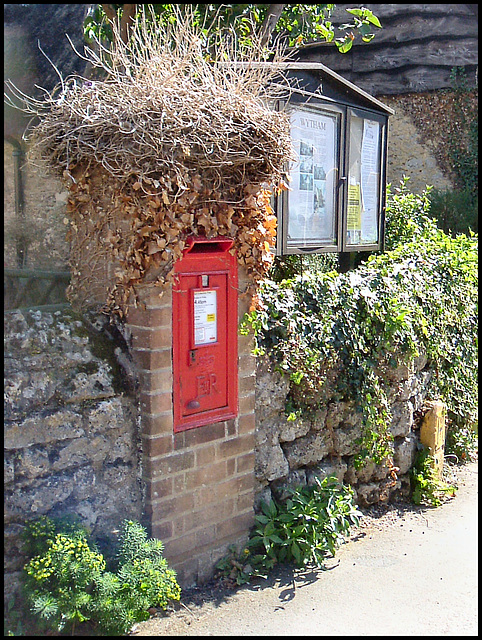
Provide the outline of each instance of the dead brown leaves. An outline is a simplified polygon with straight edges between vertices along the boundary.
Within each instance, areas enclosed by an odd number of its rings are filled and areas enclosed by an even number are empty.
[[[104,300],[109,310],[123,316],[129,303],[136,300],[136,286],[143,283],[152,283],[164,287],[172,281],[174,263],[182,257],[188,236],[227,237],[234,239],[238,261],[245,269],[253,285],[266,274],[271,265],[276,238],[277,220],[271,206],[271,192],[265,183],[252,183],[234,186],[228,179],[222,187],[208,181],[196,172],[193,176],[190,187],[179,187],[175,177],[135,178],[122,182],[113,180],[102,167],[91,166],[89,170],[72,170],[76,181],[71,184],[68,210],[70,217],[69,237],[72,244],[72,261],[76,266],[70,289],[71,300],[78,306],[89,306],[94,292]]]

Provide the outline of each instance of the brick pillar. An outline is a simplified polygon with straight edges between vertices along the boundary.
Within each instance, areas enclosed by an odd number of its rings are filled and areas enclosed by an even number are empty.
[[[170,565],[177,571],[180,584],[185,587],[208,580],[212,575],[216,561],[225,555],[230,544],[244,545],[254,520],[253,501],[254,497],[255,359],[252,355],[253,336],[238,336],[238,376],[239,412],[236,418],[175,433],[173,427],[172,384],[172,294],[169,290],[159,299],[159,291],[152,287],[145,287],[143,298],[146,310],[130,308],[127,321],[132,337],[133,358],[139,373],[142,446],[142,476],[145,487],[145,513],[152,535],[165,543],[164,554]],[[240,296],[238,307],[238,321],[246,311],[249,301]],[[243,291],[245,283],[239,273],[239,288]]]

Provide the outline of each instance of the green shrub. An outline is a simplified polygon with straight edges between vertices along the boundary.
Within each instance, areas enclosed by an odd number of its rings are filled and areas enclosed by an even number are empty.
[[[290,496],[284,503],[271,500],[269,504],[261,503],[262,512],[255,517],[255,524],[246,547],[240,556],[236,556],[233,548],[230,555],[219,562],[217,566],[221,573],[242,584],[257,576],[266,577],[268,572],[278,563],[293,563],[297,566],[312,565],[323,568],[327,556],[334,556],[337,549],[349,534],[351,526],[358,525],[360,513],[354,503],[354,494],[351,487],[340,484],[336,477],[332,476],[322,480],[315,478],[313,485],[300,487],[290,490]]]
[[[354,505],[352,488],[340,484],[336,477],[332,476],[322,480],[315,478],[314,485],[300,487],[293,490],[285,503],[278,503],[272,499],[268,505],[262,504],[263,513],[255,517],[256,523],[249,545],[267,558],[279,562],[293,562],[300,567],[310,563],[322,569],[327,555],[334,556],[337,548],[347,537],[352,525],[358,525],[360,514]]]
[[[434,189],[429,193],[430,209],[430,215],[436,220],[439,227],[446,233],[452,235],[463,233],[467,234],[471,231],[478,234],[478,198],[470,189],[458,190],[444,190]]]
[[[443,497],[447,495],[454,496],[457,489],[456,486],[449,484],[438,478],[434,464],[435,462],[433,457],[430,453],[430,449],[426,447],[421,447],[416,457],[415,462],[410,471],[411,485],[412,492],[411,497],[413,503],[418,505],[425,504],[436,507],[440,505]]]
[[[409,193],[404,182],[390,194],[387,203],[387,245],[391,249],[382,254],[374,254],[362,265],[347,273],[340,274],[334,271],[314,274],[308,271],[282,282],[265,281],[259,293],[259,307],[247,318],[254,328],[258,352],[267,352],[291,381],[288,411],[313,412],[323,403],[323,393],[329,369],[337,373],[334,399],[353,401],[361,414],[363,434],[355,464],[370,460],[379,463],[390,455],[389,369],[422,354],[428,357],[428,366],[434,374],[428,392],[428,399],[443,399],[447,405],[449,417],[455,429],[475,423],[477,412],[477,368],[478,272],[477,237],[462,235],[453,238],[444,233],[428,215],[429,202],[427,192],[420,196]]]
[[[107,571],[104,557],[89,540],[85,528],[75,524],[69,524],[44,517],[27,524],[25,535],[27,551],[35,554],[26,565],[24,586],[27,599],[41,627],[73,634],[77,625],[88,622],[99,635],[122,635],[128,632],[134,623],[149,618],[148,608],[154,606],[165,608],[170,600],[179,600],[180,590],[175,577],[175,572],[167,567],[167,562],[162,556],[163,545],[161,541],[148,538],[144,527],[136,522],[124,521],[121,532],[116,573]]]

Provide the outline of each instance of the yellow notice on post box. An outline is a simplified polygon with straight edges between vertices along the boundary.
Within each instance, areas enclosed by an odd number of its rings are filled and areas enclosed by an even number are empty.
[[[217,294],[216,290],[194,291],[194,340],[195,346],[200,346],[213,343],[217,341],[217,324],[216,320],[217,306]]]

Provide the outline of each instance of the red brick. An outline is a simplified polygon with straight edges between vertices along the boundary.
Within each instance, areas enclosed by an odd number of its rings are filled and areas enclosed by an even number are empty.
[[[196,548],[197,549],[201,548],[199,547],[211,546],[215,543],[217,534],[216,529],[216,525],[210,525],[212,526],[207,526],[195,532]]]
[[[167,368],[149,371],[150,370],[140,370],[140,386],[142,391],[147,392],[164,391],[172,393],[172,369],[169,367]]]
[[[128,328],[132,327],[151,328],[163,327],[170,328],[171,324],[171,317],[164,308],[160,309],[137,309],[132,308],[128,309],[127,324]]]
[[[170,498],[152,501],[146,505],[150,507],[152,514],[152,523],[161,522],[167,520],[171,520],[187,512],[191,512],[194,507],[194,499],[192,494],[184,494],[184,495],[169,497]]]
[[[156,523],[152,525],[152,537],[165,541],[171,538],[173,534],[172,522],[164,522],[160,523]]]
[[[237,420],[235,419],[231,419],[227,421],[226,422],[226,437],[236,436],[237,432]]]
[[[175,449],[190,448],[225,437],[225,423],[222,422],[186,430],[175,435]]]
[[[234,499],[230,499],[226,501],[208,506],[200,510],[185,514],[183,517],[184,525],[184,531],[189,531],[197,529],[201,527],[223,521],[228,518],[233,514],[234,504]]]
[[[150,287],[143,292],[142,299],[148,309],[157,309],[161,308],[168,309],[171,316],[172,300],[171,288]],[[162,292],[162,296],[158,295]]]
[[[252,492],[248,492],[236,497],[235,510],[236,513],[241,513],[253,510],[254,497]]]
[[[187,452],[179,454],[169,454],[153,458],[145,456],[143,462],[144,467],[143,476],[147,479],[156,479],[174,474],[193,467],[194,465],[195,457],[193,452]]]
[[[142,438],[143,452],[144,456],[150,458],[173,452],[172,451],[172,437],[168,435],[158,437],[150,438],[143,436]]]
[[[255,409],[255,394],[253,390],[253,393],[244,396],[239,399],[239,414],[254,413]]]
[[[186,481],[185,474],[180,474],[176,476],[175,476],[173,480],[174,482],[174,492],[175,494],[184,493],[186,490]]]
[[[209,485],[220,482],[226,479],[227,475],[226,462],[222,461],[202,468],[192,470],[186,474],[185,485],[188,491],[204,485]]]
[[[254,450],[250,452],[240,456],[236,458],[236,473],[254,472],[255,454]]]
[[[254,449],[255,444],[253,431],[242,437],[235,437],[218,444],[217,446],[218,452],[218,456],[222,458],[226,458],[235,456],[255,450]]]
[[[172,410],[172,394],[167,392],[161,392],[150,394],[145,392],[140,394],[140,403],[141,411],[145,414],[156,415],[164,413]]]
[[[165,497],[172,495],[173,487],[173,482],[172,478],[165,478],[154,481],[149,481],[145,483],[145,495],[146,501],[151,502],[160,498]]]
[[[196,449],[196,467],[202,467],[209,464],[213,463],[215,459],[216,455],[216,449],[214,444],[210,444]]]
[[[251,413],[239,416],[238,421],[238,432],[240,435],[251,432],[255,431],[256,424],[255,415]]]
[[[137,368],[146,371],[151,371],[159,369],[168,368],[171,366],[171,348],[170,345],[166,348],[158,349],[151,348],[143,349],[133,349],[132,354],[133,360]]]
[[[195,456],[194,452],[188,451],[170,454],[158,459],[154,459],[157,467],[161,475],[166,475],[174,474],[178,472],[194,468]]]
[[[232,478],[212,486],[200,487],[195,491],[195,500],[196,508],[202,507],[217,502],[221,502],[249,491],[253,491],[254,487],[254,474],[250,473]]]
[[[238,382],[239,395],[240,397],[248,395],[252,393],[255,389],[256,377],[253,375],[246,377],[239,377]]]
[[[141,349],[158,349],[169,348],[171,345],[171,341],[168,337],[170,333],[164,329],[146,328],[132,327],[132,346],[134,350]]]
[[[256,371],[256,358],[251,354],[246,354],[244,353],[239,356],[238,361],[238,376],[243,377],[255,375]]]
[[[169,412],[155,416],[147,414],[141,415],[141,426],[143,435],[151,436],[164,435],[172,436],[173,430],[173,421],[172,412]]]
[[[243,354],[251,353],[254,347],[254,338],[252,334],[247,335],[238,335],[238,350],[240,355]]]
[[[184,555],[186,559],[195,557],[196,543],[196,534],[192,532],[180,537],[169,540],[165,543],[164,556],[168,559],[182,559]]]
[[[241,514],[216,525],[217,540],[219,541],[225,538],[234,536],[244,532],[248,532],[254,523],[254,512],[246,512],[248,513]]]
[[[236,470],[236,463],[235,458],[231,458],[226,460],[227,470],[227,477],[230,477],[234,475]]]

